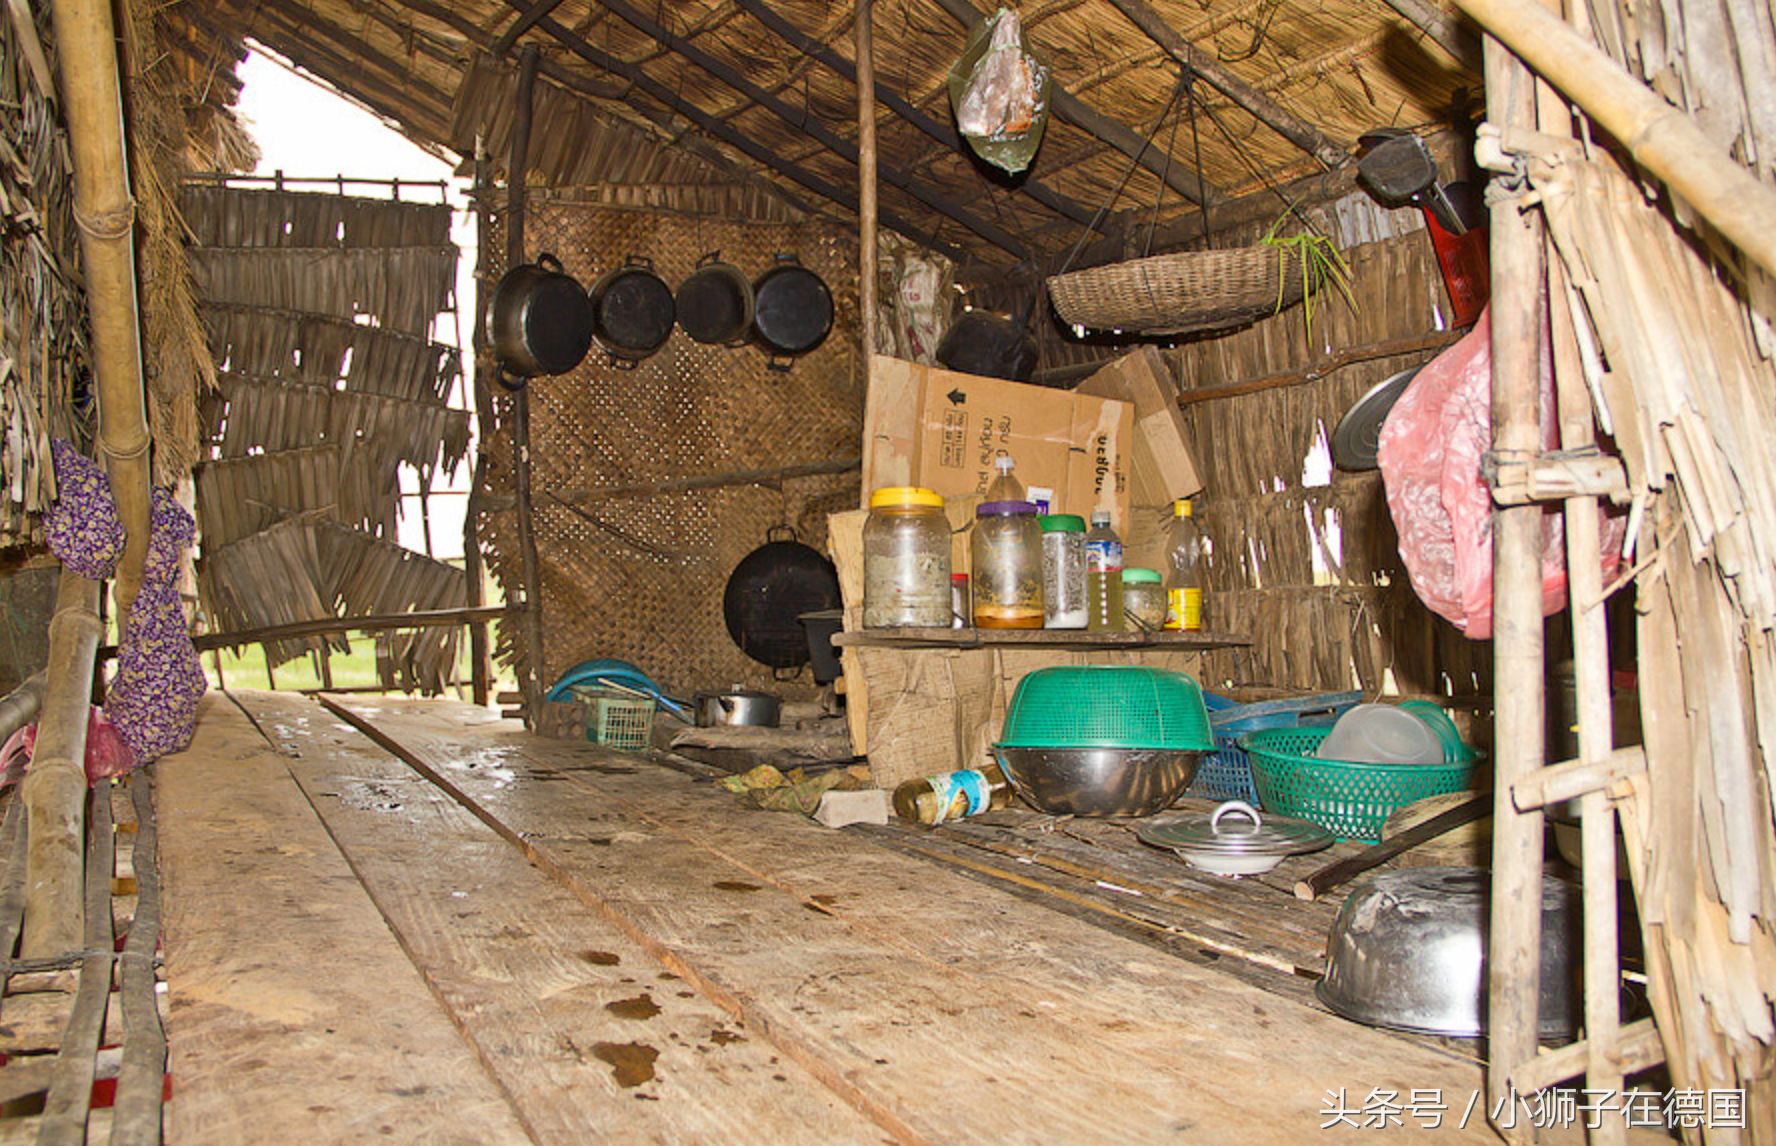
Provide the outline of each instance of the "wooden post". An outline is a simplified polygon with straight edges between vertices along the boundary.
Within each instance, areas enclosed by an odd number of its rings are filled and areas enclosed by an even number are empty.
[[[56,612],[49,625],[50,644],[45,696],[32,763],[21,786],[27,817],[27,899],[20,950],[24,958],[44,958],[63,955],[81,948],[85,922],[82,863],[87,785],[84,762],[94,664],[102,627],[98,617],[99,585],[64,568],[60,574]]]
[[[0,700],[0,743],[39,713],[42,704],[46,675],[41,669]]]
[[[57,0],[52,10],[73,162],[74,204],[90,316],[92,363],[98,386],[100,450],[127,538],[116,575],[115,592],[120,632],[126,628],[147,553],[151,491],[150,450],[139,343],[134,246],[135,206],[129,188],[121,86],[110,0]]]
[[[485,321],[490,292],[484,277],[485,267],[479,265],[485,241],[478,242],[474,318],[470,334],[471,360],[465,384],[471,395],[476,413],[476,447],[464,519],[463,542],[467,606],[480,607],[485,601],[485,571],[479,544],[478,519],[483,507],[485,473],[489,454],[488,437],[493,431],[494,417],[488,370],[492,352],[486,338]],[[491,669],[486,621],[476,621],[469,624],[472,695],[474,704],[484,707],[489,705]],[[481,139],[476,140],[472,197],[475,211],[485,225],[489,196],[485,150]]]
[[[877,285],[877,150],[873,56],[873,0],[857,0],[855,15],[856,84],[858,94],[860,241],[860,310],[861,342],[866,376],[876,351]]]
[[[545,660],[539,563],[534,528],[530,450],[530,391],[527,385],[513,393],[513,427],[517,529],[524,594],[523,621],[526,648],[524,676],[519,683],[525,698],[525,721],[534,730],[542,701]],[[517,104],[508,169],[508,204],[506,224],[507,269],[526,263],[524,235],[528,146],[533,114],[533,95],[539,49],[532,43],[523,49],[516,96]]]
[[[1495,793],[1489,977],[1488,1109],[1503,1112],[1498,1128],[1511,1141],[1529,1141],[1534,1133],[1510,1086],[1511,1072],[1533,1060],[1537,1052],[1544,817],[1540,810],[1520,812],[1511,800],[1511,784],[1543,766],[1545,734],[1541,592],[1541,507],[1532,505],[1497,509],[1493,537],[1493,635],[1495,662]],[[1541,450],[1539,389],[1544,242],[1537,215],[1520,210],[1520,198],[1506,193],[1491,208],[1492,291],[1491,348],[1493,447],[1501,459],[1527,459]],[[1485,43],[1485,83],[1490,123],[1534,126],[1535,88],[1528,70],[1490,36]]]

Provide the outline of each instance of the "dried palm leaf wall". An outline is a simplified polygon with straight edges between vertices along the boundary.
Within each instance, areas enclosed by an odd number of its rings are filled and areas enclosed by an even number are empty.
[[[75,381],[86,367],[85,302],[79,283],[76,235],[72,220],[72,188],[66,160],[66,137],[55,110],[53,41],[48,36],[47,7],[38,4],[43,23],[0,20],[0,136],[8,145],[0,155],[0,550],[42,541],[38,515],[52,503],[55,488],[49,453],[49,436],[70,434],[79,420],[71,410]]]
[[[608,486],[658,483],[856,456],[864,390],[856,347],[855,242],[846,234],[822,227],[746,222],[676,212],[608,209],[533,190],[525,230],[531,249],[556,252],[569,272],[588,284],[632,254],[647,257],[674,288],[713,249],[752,276],[766,269],[777,252],[791,252],[824,279],[835,296],[836,326],[823,344],[782,373],[769,370],[759,347],[704,347],[676,330],[662,350],[632,370],[614,370],[597,350],[570,375],[531,381],[531,451],[545,649],[539,676],[545,687],[582,659],[610,656],[632,661],[664,684],[683,691],[742,683],[785,690],[768,668],[743,656],[725,629],[720,600],[731,570],[777,526],[786,524],[815,549],[824,548],[826,514],[855,506],[859,480],[855,472],[686,492],[611,496]],[[480,527],[489,567],[513,600],[521,594],[521,559],[516,536],[509,402],[498,393]],[[495,217],[482,229],[481,267],[496,282],[503,259],[504,231]],[[519,624],[501,622],[497,652],[521,664],[526,656]]]
[[[206,555],[201,584],[215,625],[235,631],[335,616],[382,615],[465,605],[468,591],[461,571],[392,543],[400,505],[399,469],[411,465],[426,482],[440,462],[454,469],[468,449],[469,415],[446,404],[461,367],[455,349],[427,338],[436,316],[450,305],[457,251],[449,242],[448,205],[206,184],[187,187],[182,204],[198,245],[192,248],[221,385],[206,409],[212,458],[197,470],[198,513]],[[379,638],[379,674],[384,686],[439,691],[455,661],[456,631],[433,628],[411,637]],[[274,666],[310,649],[345,647],[316,638],[268,647]]]
[[[1204,673],[1224,684],[1326,690],[1358,687],[1378,693],[1389,680],[1404,693],[1454,698],[1463,705],[1480,706],[1490,691],[1489,647],[1466,639],[1423,607],[1406,581],[1379,473],[1325,473],[1329,435],[1347,409],[1376,382],[1433,356],[1430,350],[1380,357],[1346,366],[1315,380],[1191,404],[1191,390],[1310,369],[1334,352],[1444,332],[1451,310],[1428,234],[1409,212],[1374,213],[1347,205],[1342,230],[1333,211],[1322,217],[1327,234],[1361,240],[1344,244],[1354,306],[1336,293],[1325,296],[1308,331],[1301,306],[1237,331],[1176,346],[1166,353],[1186,400],[1184,410],[1204,488],[1197,514],[1213,545],[1206,610],[1209,625],[1253,636],[1252,648],[1210,655]]]

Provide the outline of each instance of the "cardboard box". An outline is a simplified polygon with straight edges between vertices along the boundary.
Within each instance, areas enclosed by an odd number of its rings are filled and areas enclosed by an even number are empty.
[[[994,474],[993,459],[1002,454],[1012,455],[1024,486],[1052,489],[1051,511],[1087,515],[1097,508],[1108,509],[1117,528],[1125,527],[1129,512],[1131,446],[1135,439],[1135,407],[1127,401],[973,376],[886,357],[873,357],[866,407],[863,476],[864,499],[876,488],[911,485],[929,488],[946,497],[981,494]]]
[[[1157,350],[1151,346],[1144,346],[1100,369],[1077,386],[1076,393],[1126,401],[1134,406],[1135,423],[1131,467],[1131,503],[1136,506],[1156,506],[1199,493],[1204,486],[1188,442],[1187,429],[1177,400],[1179,391],[1175,379]]]

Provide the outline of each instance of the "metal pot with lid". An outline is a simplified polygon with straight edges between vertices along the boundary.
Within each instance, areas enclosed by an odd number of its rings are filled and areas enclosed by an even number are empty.
[[[787,372],[793,357],[813,350],[823,342],[833,326],[834,308],[831,292],[819,276],[801,264],[794,254],[778,253],[773,266],[753,282],[755,312],[753,328],[757,341],[771,353],[769,368]]]
[[[676,306],[672,290],[661,276],[654,271],[651,260],[641,256],[630,255],[622,265],[605,273],[594,285],[590,293],[593,336],[609,356],[612,366],[629,369],[659,349],[670,336],[676,317]]]
[[[713,345],[733,345],[744,342],[754,321],[755,309],[753,285],[739,268],[721,260],[720,251],[704,254],[691,275],[680,284],[676,296],[677,323],[693,341]]]
[[[773,694],[747,689],[738,683],[724,692],[698,693],[694,698],[695,719],[698,727],[731,726],[779,727],[781,719],[782,699]]]
[[[520,389],[531,376],[567,374],[585,358],[593,336],[593,310],[585,291],[565,270],[554,254],[540,252],[535,262],[511,268],[499,279],[485,317],[486,335],[499,363],[499,382],[508,389]]]

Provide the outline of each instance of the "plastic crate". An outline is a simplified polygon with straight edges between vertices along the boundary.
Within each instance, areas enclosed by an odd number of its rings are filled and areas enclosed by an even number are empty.
[[[598,745],[624,751],[639,751],[649,748],[656,704],[653,698],[635,696],[597,687],[575,686],[571,690],[576,700],[583,706],[586,716],[586,739]]]
[[[1212,694],[1205,694],[1216,749],[1202,757],[1195,778],[1184,795],[1218,801],[1237,799],[1258,804],[1259,797],[1245,751],[1238,746],[1238,739],[1243,733],[1271,728],[1330,724],[1363,699],[1360,691],[1321,694],[1242,705]]]
[[[1238,746],[1245,751],[1262,809],[1320,824],[1340,839],[1379,841],[1386,818],[1397,808],[1433,796],[1468,789],[1480,754],[1468,747],[1462,760],[1438,764],[1385,765],[1323,759],[1315,755],[1328,727],[1259,730],[1241,735]]]

